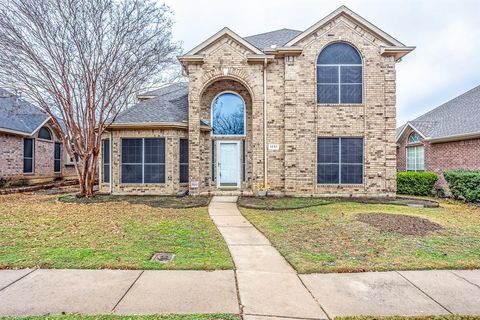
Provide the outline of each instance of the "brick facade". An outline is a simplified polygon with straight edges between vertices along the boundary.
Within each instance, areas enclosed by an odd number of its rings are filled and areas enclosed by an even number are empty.
[[[406,171],[406,149],[408,146],[423,145],[424,147],[425,171],[436,172],[440,178],[439,184],[442,186],[445,182],[443,178],[443,172],[451,170],[460,169],[480,170],[480,138],[447,142],[433,143],[422,139],[419,144],[408,144],[408,137],[415,131],[409,127],[407,127],[397,143],[397,171]]]
[[[34,173],[23,173],[23,152],[24,148],[23,143],[24,137],[16,135],[0,132],[0,178],[15,179],[27,179],[41,177],[53,177],[75,175],[73,165],[67,165],[68,156],[62,145],[61,172],[57,173],[54,172],[54,145],[55,141],[60,141],[54,130],[47,123],[46,127],[50,130],[52,137],[51,141],[38,138],[38,131],[28,138],[34,138]]]
[[[119,160],[118,139],[122,136],[134,136],[143,137],[169,135],[172,140],[168,143],[175,145],[179,137],[185,135],[189,140],[189,164],[190,194],[218,192],[211,170],[212,138],[209,132],[200,130],[201,120],[210,120],[211,105],[215,95],[225,91],[232,91],[242,96],[246,104],[246,125],[247,177],[239,189],[244,192],[257,192],[256,185],[264,180],[264,165],[268,166],[267,175],[271,193],[292,195],[343,196],[394,196],[396,191],[395,171],[396,167],[395,133],[396,119],[396,88],[395,57],[381,54],[381,47],[391,45],[374,33],[344,15],[338,15],[295,45],[302,48],[301,54],[277,54],[267,62],[249,59],[252,54],[251,49],[227,34],[201,49],[196,55],[202,56],[202,61],[181,61],[189,81],[188,131],[164,132],[160,129],[148,131],[139,130],[113,130],[114,178],[113,189],[115,193],[173,193],[179,190],[175,170],[164,186],[122,186],[119,182],[118,164]],[[330,44],[339,41],[347,42],[359,50],[363,61],[363,103],[353,105],[317,104],[316,65],[317,57],[323,48]],[[362,185],[317,185],[317,137],[362,137],[364,142],[364,177]],[[265,144],[278,144],[278,150],[267,150],[267,164],[264,160]],[[264,142],[264,103],[266,103],[267,137]],[[167,157],[173,167],[177,163],[176,154],[168,153]],[[192,188],[191,182],[198,182],[198,188]],[[266,86],[264,89],[264,76],[266,76]]]

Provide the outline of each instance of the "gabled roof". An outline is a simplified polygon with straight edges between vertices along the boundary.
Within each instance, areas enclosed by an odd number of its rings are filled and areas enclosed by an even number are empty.
[[[313,25],[302,33],[297,36],[289,41],[285,46],[292,46],[296,44],[303,39],[307,37],[321,27],[341,15],[344,15],[353,20],[357,22],[384,40],[392,46],[405,47],[405,45],[391,36],[362,17],[343,5]]]
[[[143,100],[124,111],[118,114],[113,124],[115,125],[124,124],[135,124],[142,123],[146,124],[157,123],[187,123],[188,119],[188,83],[183,82],[169,85],[159,89],[140,95],[141,96],[148,96],[153,98]]]
[[[408,122],[397,129],[397,140],[400,138],[406,126],[410,126],[427,140],[436,140],[456,137],[460,138],[464,136],[475,134],[480,134],[480,85],[445,103],[417,118]]]
[[[244,39],[256,47],[262,50],[266,48],[270,48],[273,46],[279,47],[283,47],[286,43],[295,37],[302,33],[302,31],[284,28],[284,29],[277,30],[269,32],[258,34],[246,37]]]
[[[264,53],[240,36],[225,26],[224,28],[191,50],[184,55],[186,56],[190,56],[198,54],[202,50],[222,37],[226,35],[230,37],[249,49],[254,53],[258,54],[262,54]]]
[[[37,107],[4,89],[0,88],[0,131],[23,135],[30,135],[34,133],[50,119],[47,113]]]

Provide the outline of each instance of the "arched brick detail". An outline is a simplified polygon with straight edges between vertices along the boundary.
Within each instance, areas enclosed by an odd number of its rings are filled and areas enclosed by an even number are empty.
[[[202,78],[203,85],[199,86],[200,89],[195,91],[196,99],[200,100],[204,92],[209,86],[215,82],[222,80],[233,80],[238,82],[245,87],[248,91],[251,97],[252,101],[256,101],[256,96],[253,89],[249,84],[254,82],[250,80],[247,74],[243,69],[235,68],[224,68],[229,71],[225,75],[224,70],[216,68],[213,70],[205,73]]]

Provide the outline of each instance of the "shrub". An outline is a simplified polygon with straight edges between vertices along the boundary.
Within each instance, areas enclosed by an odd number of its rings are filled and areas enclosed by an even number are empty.
[[[463,200],[467,202],[475,202],[480,203],[480,171],[456,170],[454,171],[448,171],[444,173],[444,177],[449,184],[452,195],[455,199],[459,199]]]
[[[430,172],[397,172],[397,191],[399,194],[414,195],[428,196],[432,195],[432,190],[438,178],[437,174]]]

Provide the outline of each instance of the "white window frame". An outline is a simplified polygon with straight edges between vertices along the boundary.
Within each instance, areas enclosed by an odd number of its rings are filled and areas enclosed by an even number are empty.
[[[246,137],[247,125],[246,119],[247,107],[245,101],[241,95],[234,91],[230,91],[226,90],[228,91],[223,91],[217,94],[214,98],[211,103],[210,110],[210,117],[211,121],[210,122],[212,130],[211,133],[211,137],[216,137],[237,138]],[[230,135],[214,134],[214,126],[213,109],[213,105],[218,97],[222,95],[228,93],[233,94],[237,96],[242,100],[244,107],[243,118],[244,121],[243,134],[239,135]]]
[[[405,150],[406,170],[408,172],[421,172],[425,171],[425,150],[424,145],[415,145],[413,146],[407,146]],[[410,169],[409,166],[409,149],[414,150],[413,163],[414,169]],[[422,167],[422,169],[418,169],[419,163],[417,163],[418,155],[418,150],[421,149],[423,154],[423,163],[421,163]]]

